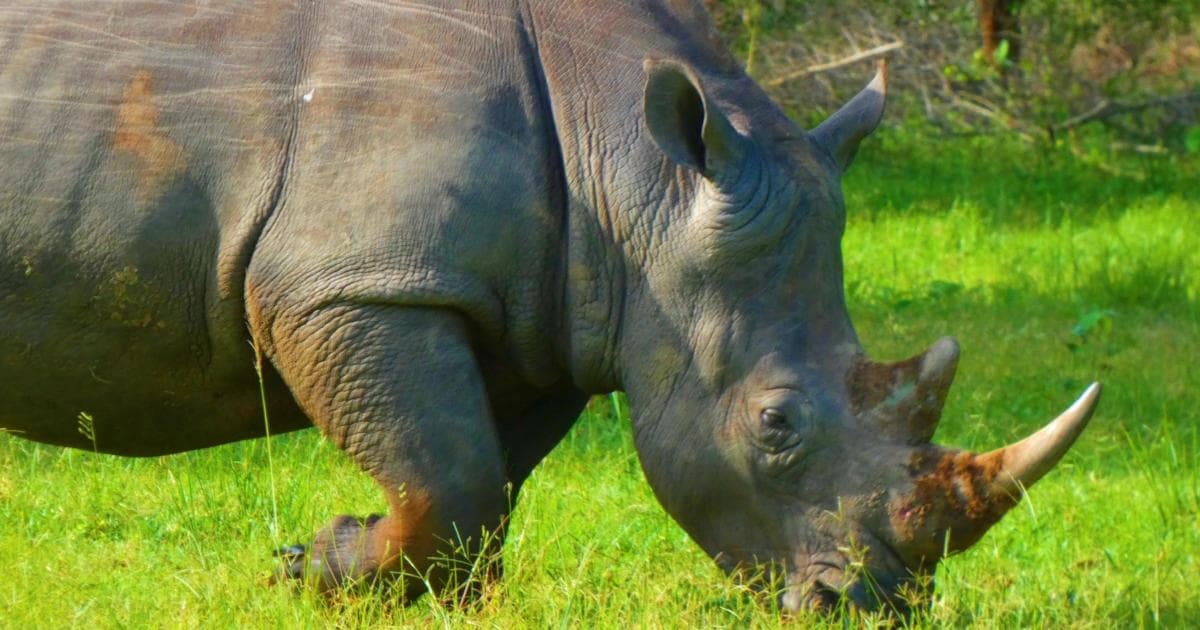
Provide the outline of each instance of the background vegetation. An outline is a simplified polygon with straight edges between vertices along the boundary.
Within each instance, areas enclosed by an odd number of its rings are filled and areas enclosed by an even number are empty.
[[[1185,111],[1153,106],[1052,133],[1040,131],[1089,110],[1095,97],[1134,104],[1196,91],[1196,3],[1025,1],[1020,8],[1024,36],[1021,68],[1002,72],[974,57],[980,40],[971,2],[728,2],[713,6],[733,45],[763,82],[890,41],[906,41],[894,64],[896,97],[885,128],[868,142],[845,182],[850,220],[844,245],[850,309],[868,350],[881,359],[908,356],[942,334],[955,333],[966,350],[937,441],[984,450],[1021,436],[1050,418],[1095,378],[1107,384],[1101,410],[1070,456],[975,548],[942,564],[935,601],[913,626],[1191,627],[1200,622],[1200,320],[1199,149],[1188,143],[1197,121]],[[781,618],[725,578],[658,506],[643,479],[630,442],[627,411],[600,397],[526,486],[505,552],[508,573],[473,611],[445,610],[429,597],[406,609],[378,596],[347,597],[332,606],[264,584],[273,567],[270,549],[306,538],[333,513],[383,511],[374,485],[314,431],[274,437],[272,466],[263,440],[170,457],[136,460],[51,448],[0,435],[0,627],[62,626],[302,627],[399,625],[566,626],[776,626]],[[869,74],[869,63],[859,63],[779,83],[771,89],[800,121],[810,123],[854,92]],[[1068,54],[1097,55],[1105,41],[1132,58],[1109,78],[1095,79]],[[999,108],[1001,119],[953,103],[954,96]],[[1172,54],[1183,61],[1174,73],[1145,70]],[[952,89],[930,78],[935,61]],[[803,618],[802,623],[841,626],[840,620]]]
[[[1167,151],[1200,151],[1200,0],[924,0],[823,2],[816,0],[707,0],[708,5],[753,74],[801,120],[814,124],[860,88],[864,65],[844,62],[884,50],[892,57],[896,91],[889,103],[891,120],[919,134],[943,137],[1005,134],[1067,147],[1080,154],[1100,144],[1109,149],[1157,154]],[[1102,140],[1096,140],[1096,127],[1105,133]]]

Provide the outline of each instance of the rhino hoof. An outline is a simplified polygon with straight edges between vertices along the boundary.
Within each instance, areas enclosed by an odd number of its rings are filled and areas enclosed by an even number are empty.
[[[286,561],[293,561],[302,558],[306,552],[306,546],[301,544],[296,544],[280,548],[276,550],[274,555]]]
[[[363,519],[343,515],[335,518],[332,523],[317,533],[311,546],[296,544],[276,549],[275,554],[282,562],[271,583],[292,582],[312,582],[322,592],[329,592],[374,576],[376,564],[365,554],[371,526],[381,518],[376,515]]]
[[[282,564],[277,570],[271,581],[272,585],[285,581],[301,579],[304,574],[304,561],[307,549],[305,545],[297,544],[279,548],[273,554],[280,559]]]

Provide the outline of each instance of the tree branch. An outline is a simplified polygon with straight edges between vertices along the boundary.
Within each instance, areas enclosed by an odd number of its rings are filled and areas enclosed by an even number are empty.
[[[1114,102],[1106,99],[1102,99],[1087,111],[1056,124],[1052,128],[1056,131],[1069,130],[1097,120],[1101,120],[1124,114],[1133,113],[1156,107],[1164,107],[1194,103],[1200,104],[1200,92],[1186,93],[1149,99],[1141,102],[1133,103]]]
[[[835,61],[819,64],[772,79],[766,81],[762,84],[767,87],[776,87],[790,81],[814,74],[838,68],[887,53],[901,48],[905,45],[903,41],[896,41],[875,47]]]

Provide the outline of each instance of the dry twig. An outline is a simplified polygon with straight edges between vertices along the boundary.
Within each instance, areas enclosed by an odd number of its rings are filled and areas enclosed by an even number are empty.
[[[1164,107],[1186,105],[1193,103],[1200,104],[1200,92],[1185,93],[1149,99],[1141,102],[1133,103],[1114,102],[1107,99],[1102,99],[1091,108],[1084,112],[1052,126],[1055,131],[1068,130],[1091,122],[1129,113],[1133,113],[1156,107]]]
[[[766,87],[775,87],[787,82],[813,74],[838,68],[887,53],[901,48],[905,45],[903,41],[896,41],[872,48],[841,59],[808,67],[764,82]]]

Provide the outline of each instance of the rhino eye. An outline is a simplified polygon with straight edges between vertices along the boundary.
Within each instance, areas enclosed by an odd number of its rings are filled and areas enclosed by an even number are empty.
[[[787,414],[779,407],[766,407],[761,410],[759,416],[759,427],[754,433],[754,440],[760,447],[769,452],[776,453],[790,448],[799,444],[802,438],[794,429]]]
[[[765,408],[760,414],[760,419],[764,427],[774,429],[784,429],[788,427],[786,415],[780,410],[776,408]]]

